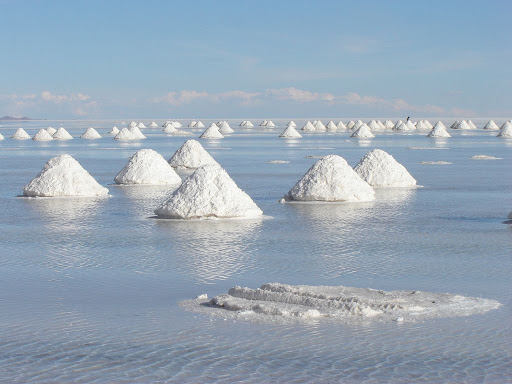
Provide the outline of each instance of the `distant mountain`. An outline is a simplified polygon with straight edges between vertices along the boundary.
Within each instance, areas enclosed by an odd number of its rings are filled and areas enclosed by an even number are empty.
[[[22,121],[31,120],[33,119],[26,117],[16,117],[8,116],[4,116],[0,118],[0,121],[17,121],[24,120]]]

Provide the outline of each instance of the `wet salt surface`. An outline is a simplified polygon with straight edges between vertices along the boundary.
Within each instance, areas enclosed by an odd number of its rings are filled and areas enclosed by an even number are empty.
[[[25,199],[16,197],[50,157],[65,153],[72,154],[99,183],[106,187],[137,149],[152,148],[168,159],[188,137],[165,136],[159,128],[142,130],[148,138],[141,142],[121,143],[107,136],[92,143],[77,138],[87,127],[95,127],[102,136],[120,122],[62,122],[76,140],[55,142],[14,141],[8,138],[21,125],[31,135],[48,126],[61,126],[56,122],[3,123],[0,131],[7,139],[0,143],[0,229],[0,379],[12,383],[41,382],[329,382],[408,383],[412,382],[503,383],[512,378],[512,338],[509,325],[511,316],[512,225],[503,223],[512,208],[511,143],[480,130],[468,133],[449,130],[453,137],[445,141],[432,140],[421,134],[378,134],[373,140],[347,140],[350,133],[308,134],[295,143],[277,139],[285,122],[273,121],[279,126],[271,132],[238,130],[236,122],[227,121],[236,131],[219,145],[208,142],[209,152],[272,220],[185,222],[149,219],[154,209],[175,187],[152,187],[110,188],[111,199]],[[499,308],[480,315],[418,322],[371,322],[363,324],[330,324],[313,320],[299,324],[264,323],[218,318],[186,311],[178,303],[204,293],[214,298],[236,285],[258,287],[269,280],[290,284],[339,285],[387,290],[418,290],[492,299],[504,304]],[[339,154],[354,166],[365,153],[374,148],[384,149],[401,162],[424,189],[377,190],[375,202],[352,204],[280,204],[276,201],[285,194],[316,160],[304,157]],[[435,160],[454,163],[448,167],[425,167],[426,152],[408,149],[446,147],[449,141],[449,150],[436,151]],[[504,159],[499,161],[475,161],[470,158],[479,152]],[[272,168],[265,163],[277,158],[291,163]],[[485,121],[474,121],[480,128]]]

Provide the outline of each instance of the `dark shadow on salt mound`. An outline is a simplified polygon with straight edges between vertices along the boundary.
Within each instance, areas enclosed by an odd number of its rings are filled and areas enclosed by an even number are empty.
[[[217,296],[208,302],[200,298],[183,302],[182,306],[189,310],[236,319],[248,319],[262,321],[284,321],[292,319],[313,320],[323,319],[337,322],[362,321],[400,321],[411,322],[439,318],[466,316],[481,314],[500,307],[500,303],[494,300],[461,296],[452,294],[415,291],[385,291],[366,288],[359,288],[340,286],[296,286],[277,283],[263,284],[259,289],[254,289],[237,286],[231,288],[227,294]]]

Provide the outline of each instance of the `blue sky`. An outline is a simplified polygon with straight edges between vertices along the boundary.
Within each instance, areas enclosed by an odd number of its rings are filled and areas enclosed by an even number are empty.
[[[204,117],[365,117],[430,116],[465,117],[511,117],[512,1],[227,1],[104,1],[0,0],[0,32],[3,53],[0,62],[0,114],[23,115],[41,118]]]

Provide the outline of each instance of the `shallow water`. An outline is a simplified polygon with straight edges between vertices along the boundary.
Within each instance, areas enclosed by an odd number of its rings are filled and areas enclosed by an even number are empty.
[[[496,138],[497,131],[453,132],[451,139],[435,140],[420,134],[381,134],[371,140],[349,139],[348,133],[305,134],[302,140],[278,139],[283,121],[273,130],[240,130],[232,123],[237,132],[221,141],[201,141],[211,154],[271,219],[246,221],[186,222],[153,219],[153,209],[171,192],[167,187],[120,187],[108,185],[135,150],[152,147],[168,159],[187,137],[166,136],[159,129],[146,129],[147,141],[119,143],[106,134],[116,121],[62,123],[75,138],[92,125],[105,137],[101,140],[40,143],[7,139],[17,127],[23,126],[31,136],[41,127],[58,126],[58,122],[1,123],[0,132],[7,138],[0,143],[0,381],[12,383],[41,382],[138,382],[214,383],[219,382],[323,382],[408,383],[412,382],[503,383],[512,381],[512,337],[510,327],[512,296],[512,225],[504,223],[512,207],[512,141]],[[482,315],[409,323],[328,324],[314,321],[304,324],[259,323],[219,319],[184,311],[178,303],[204,293],[219,295],[235,285],[254,287],[273,281],[291,284],[341,285],[392,290],[407,289],[452,293],[498,300],[504,306]],[[376,202],[355,204],[281,204],[277,202],[317,159],[313,158],[332,153],[342,155],[352,166],[371,148],[385,149],[404,165],[423,187],[415,190],[378,190]],[[100,183],[110,188],[110,199],[29,199],[16,197],[50,157],[64,153],[72,154]],[[472,160],[472,156],[483,154],[502,158],[494,161]],[[448,161],[448,165],[419,164],[423,161]],[[270,164],[273,159],[291,163]]]

